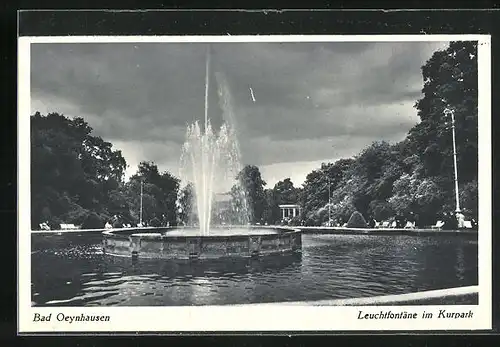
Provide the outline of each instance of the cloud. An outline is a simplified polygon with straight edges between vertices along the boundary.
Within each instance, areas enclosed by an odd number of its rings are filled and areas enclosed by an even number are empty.
[[[353,155],[375,140],[399,141],[418,120],[413,105],[421,95],[422,81],[420,68],[435,50],[445,47],[445,43],[418,42],[327,42],[321,43],[222,43],[211,45],[211,74],[208,112],[213,124],[218,127],[224,119],[218,96],[215,74],[220,73],[227,86],[232,102],[231,118],[236,124],[243,162],[262,166],[271,177],[303,176],[303,168],[328,160]],[[130,166],[135,167],[140,160],[154,160],[162,169],[177,174],[179,157],[187,123],[203,119],[206,43],[118,43],[110,44],[86,43],[82,44],[33,44],[31,50],[31,111],[56,111],[71,116],[83,116],[98,134],[121,149]]]

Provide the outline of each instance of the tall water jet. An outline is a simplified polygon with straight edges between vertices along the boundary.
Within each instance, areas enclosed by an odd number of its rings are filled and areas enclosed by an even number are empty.
[[[212,220],[214,195],[218,193],[231,193],[231,224],[247,224],[249,220],[247,204],[245,191],[240,187],[236,177],[241,168],[240,159],[240,154],[234,126],[229,90],[225,81],[220,78],[216,79],[219,85],[219,100],[225,121],[218,132],[214,130],[208,117],[210,77],[210,52],[208,48],[206,58],[205,82],[204,125],[203,130],[197,121],[187,126],[186,139],[182,149],[180,170],[181,186],[189,184],[193,187],[194,201],[193,210],[197,211],[197,218],[201,234],[208,236]],[[194,211],[182,211],[188,214]]]
[[[187,126],[186,139],[182,148],[180,169],[181,187],[177,202],[182,224],[189,226],[198,223],[199,228],[168,228],[162,233],[142,233],[143,229],[139,230],[122,229],[103,232],[103,253],[111,255],[129,256],[135,258],[198,260],[220,259],[225,258],[240,259],[274,255],[281,257],[291,253],[301,253],[301,230],[285,228],[248,228],[249,214],[246,191],[237,177],[241,169],[240,154],[235,129],[235,120],[228,85],[221,73],[215,73],[218,90],[219,102],[224,121],[219,130],[215,132],[208,116],[210,61],[210,54],[207,50],[205,79],[204,127],[197,122]],[[225,209],[227,219],[220,218],[219,223],[226,226],[210,229],[214,221],[214,194],[229,192],[231,199],[229,210]],[[196,216],[189,215],[196,210]]]
[[[205,128],[205,132],[206,132],[208,125],[208,108],[209,86],[210,78],[209,80],[210,64],[210,47],[208,47],[207,50],[206,58],[205,79],[205,103],[204,112]]]

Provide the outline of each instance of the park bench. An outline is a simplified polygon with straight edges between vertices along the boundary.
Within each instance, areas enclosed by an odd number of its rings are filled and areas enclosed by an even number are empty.
[[[387,221],[382,222],[381,224],[379,223],[377,227],[380,228],[389,228],[389,222]]]
[[[472,222],[470,221],[464,221],[464,227],[468,229],[472,228]]]
[[[49,230],[51,229],[49,225],[46,223],[41,223],[39,224],[40,230]]]
[[[79,229],[78,227],[73,224],[60,224],[61,230],[70,230]]]
[[[415,227],[415,222],[413,222],[407,221],[405,226],[403,227],[406,229],[414,229]]]
[[[441,229],[441,228],[445,223],[442,221],[437,221],[436,224],[431,226],[431,229]]]

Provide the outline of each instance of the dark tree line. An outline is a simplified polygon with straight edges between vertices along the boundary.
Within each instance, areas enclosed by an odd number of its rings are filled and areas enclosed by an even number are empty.
[[[415,103],[420,122],[411,129],[405,139],[398,143],[374,142],[353,158],[339,160],[334,163],[326,163],[306,176],[306,180],[301,188],[295,188],[289,178],[279,182],[271,189],[264,189],[266,184],[261,179],[256,167],[246,168],[243,186],[253,189],[251,201],[260,201],[261,206],[254,209],[253,222],[279,223],[281,219],[278,204],[299,203],[303,212],[292,224],[302,223],[318,225],[328,221],[329,217],[346,222],[354,211],[359,211],[365,218],[371,217],[381,221],[396,216],[412,216],[421,225],[433,225],[443,212],[455,211],[455,200],[451,119],[444,113],[445,107],[454,110],[456,135],[460,206],[469,218],[478,219],[478,143],[477,42],[452,42],[447,49],[435,52],[422,68],[423,81],[422,98]]]
[[[92,128],[81,118],[70,119],[54,112],[44,116],[37,112],[31,118],[31,217],[32,227],[38,229],[41,222],[48,222],[52,228],[58,228],[60,223],[72,223],[86,228],[101,227],[107,222],[113,221],[117,224],[136,224],[139,220],[141,179],[143,183],[143,220],[155,224],[175,221],[175,203],[178,187],[178,179],[167,172],[160,173],[155,163],[141,162],[136,174],[132,176],[128,182],[124,182],[124,174],[126,167],[126,162],[120,151],[113,150],[112,144],[97,136],[92,136]]]
[[[477,219],[478,209],[478,107],[477,42],[452,42],[447,49],[435,52],[422,68],[424,86],[422,90],[423,97],[415,103],[420,122],[411,129],[405,139],[399,143],[375,142],[352,159],[340,160],[335,163],[325,164],[307,176],[300,199],[304,209],[302,218],[311,224],[319,224],[328,220],[328,204],[334,217],[347,220],[353,211],[358,210],[366,217],[370,216],[381,221],[395,215],[416,214],[419,224],[433,224],[441,213],[455,211],[453,156],[451,120],[444,112],[445,108],[454,110],[455,120],[460,206],[468,216]],[[328,180],[331,188],[331,198],[328,202]]]
[[[405,139],[398,143],[374,142],[354,157],[324,164],[307,175],[302,187],[295,187],[288,177],[268,189],[257,166],[245,166],[237,177],[239,183],[231,189],[233,215],[239,215],[232,223],[281,223],[280,204],[300,203],[302,213],[290,223],[323,224],[330,217],[347,221],[355,210],[365,217],[385,220],[395,215],[416,214],[420,224],[433,224],[440,213],[454,210],[454,178],[451,121],[445,114],[445,108],[454,109],[461,206],[469,216],[478,219],[478,141],[477,42],[452,42],[446,50],[436,52],[422,68],[423,80],[423,97],[415,103],[420,122],[411,129]],[[136,173],[125,183],[124,178],[126,162],[120,151],[114,150],[111,144],[92,134],[92,128],[81,118],[70,119],[55,112],[44,116],[37,113],[31,117],[31,154],[32,226],[37,229],[39,223],[46,221],[55,226],[60,223],[72,223],[88,227],[100,227],[115,216],[120,216],[118,223],[136,224],[139,219],[141,181],[143,189],[143,219],[152,225],[175,224],[178,220],[189,225],[189,211],[193,204],[193,189],[189,185],[179,193],[179,180],[168,172],[159,172],[155,163],[141,162]],[[241,210],[248,210],[247,218],[241,218]]]

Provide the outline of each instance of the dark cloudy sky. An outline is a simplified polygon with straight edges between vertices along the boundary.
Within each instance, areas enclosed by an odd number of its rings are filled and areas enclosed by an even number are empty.
[[[400,141],[418,120],[413,104],[421,95],[422,84],[421,67],[434,51],[448,46],[443,42],[346,42],[325,43],[226,43],[212,44],[212,71],[222,73],[231,92],[234,118],[237,128],[243,163],[259,165],[265,181],[272,186],[277,181],[290,176],[297,186],[302,183],[307,173],[316,168],[323,162],[354,155],[375,140]],[[94,128],[94,132],[121,150],[129,165],[127,175],[134,173],[140,160],[155,161],[161,170],[169,170],[177,176],[181,146],[184,140],[186,124],[204,118],[205,43],[111,43],[46,44],[38,43],[31,46],[31,111],[45,113],[54,111],[70,116],[81,116]],[[216,127],[223,122],[213,75],[211,81],[209,115]],[[252,98],[250,88],[254,91],[255,103]]]

